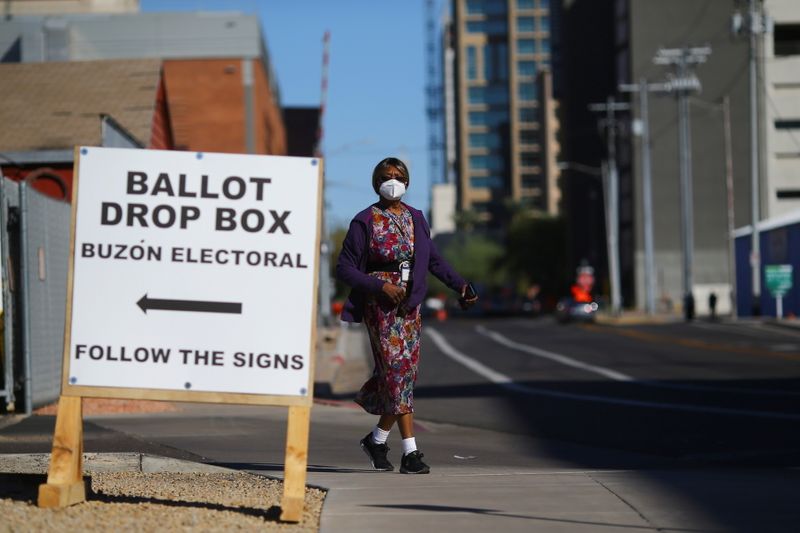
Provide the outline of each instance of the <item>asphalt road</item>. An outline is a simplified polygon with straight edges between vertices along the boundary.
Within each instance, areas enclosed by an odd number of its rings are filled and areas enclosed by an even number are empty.
[[[421,362],[415,397],[418,418],[519,434],[523,454],[525,437],[584,445],[595,449],[615,452],[610,456],[604,453],[565,457],[557,444],[551,451],[553,458],[567,459],[586,468],[631,467],[646,454],[648,460],[673,465],[698,465],[797,466],[800,462],[800,331],[754,323],[681,323],[653,326],[560,325],[546,319],[453,320],[441,323],[430,320],[425,324]]]

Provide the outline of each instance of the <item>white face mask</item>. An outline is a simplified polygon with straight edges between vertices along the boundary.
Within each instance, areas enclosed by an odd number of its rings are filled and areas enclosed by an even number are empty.
[[[406,191],[406,186],[400,181],[396,179],[392,179],[382,183],[379,189],[380,195],[387,200],[392,201],[400,200]]]

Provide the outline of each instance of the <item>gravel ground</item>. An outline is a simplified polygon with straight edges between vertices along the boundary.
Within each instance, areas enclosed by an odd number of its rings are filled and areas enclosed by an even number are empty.
[[[62,531],[255,531],[315,532],[319,530],[320,515],[325,494],[322,490],[307,487],[303,519],[299,524],[279,523],[282,482],[246,473],[166,473],[154,474],[114,472],[110,473],[96,473],[91,476],[91,492],[87,494],[87,502],[62,509],[41,509],[35,506],[36,488],[45,479],[38,475],[0,474],[0,527],[1,532]]]

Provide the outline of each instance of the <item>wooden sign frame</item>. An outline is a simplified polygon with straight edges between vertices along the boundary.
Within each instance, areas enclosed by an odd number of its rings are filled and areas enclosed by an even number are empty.
[[[315,366],[317,330],[315,315],[312,311],[311,335],[309,351],[309,374],[307,394],[302,396],[268,395],[179,390],[79,386],[68,383],[71,334],[80,152],[81,147],[76,146],[74,152],[71,224],[67,294],[62,370],[62,391],[58,404],[51,456],[46,483],[39,486],[38,507],[63,507],[86,501],[83,474],[83,438],[82,397],[218,403],[283,406],[289,407],[287,426],[281,520],[291,522],[301,521],[304,504],[310,422],[310,411],[313,400],[313,383]],[[319,266],[322,220],[321,215],[316,225],[313,299],[311,309],[316,311],[318,303]],[[322,214],[323,190],[323,159],[316,158],[318,169],[317,213]]]

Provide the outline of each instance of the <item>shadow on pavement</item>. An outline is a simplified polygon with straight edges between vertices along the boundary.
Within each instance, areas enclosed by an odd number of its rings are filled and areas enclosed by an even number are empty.
[[[587,521],[564,519],[557,519],[549,517],[540,517],[507,513],[493,509],[417,504],[386,504],[382,505],[365,505],[365,507],[373,507],[393,509],[451,513],[469,513],[497,517],[517,518],[522,519],[552,523],[611,527],[638,530],[652,531],[654,529],[650,526],[639,526],[627,524],[608,523],[592,521]],[[690,533],[701,533],[709,530],[678,528],[669,528],[669,531],[685,532]]]
[[[259,463],[237,462],[206,462],[208,465],[221,467],[236,470],[255,472],[263,471],[264,472],[284,472],[284,463]],[[324,465],[313,465],[309,464],[307,468],[307,472],[342,473],[384,474],[386,473],[372,469],[358,469],[346,468]]]
[[[502,426],[515,428],[516,433],[537,439],[529,454],[562,460],[583,469],[621,469],[620,474],[602,474],[624,484],[641,483],[648,487],[656,486],[709,517],[716,526],[730,532],[781,531],[786,525],[800,522],[800,508],[795,499],[800,482],[800,385],[799,379],[767,379],[763,380],[674,380],[650,383],[595,381],[538,381],[516,382],[511,386],[486,384],[417,387],[414,394],[418,401],[426,398],[455,399],[454,405],[469,405],[469,398],[486,397],[507,416]],[[467,408],[461,415],[448,415],[446,422],[476,426],[476,419]],[[494,430],[489,419],[484,428]]]
[[[416,399],[490,397],[503,404],[507,415],[517,421],[511,426],[519,433],[538,438],[567,441],[584,445],[656,455],[680,460],[681,465],[796,466],[800,461],[800,394],[787,392],[788,396],[778,391],[798,391],[800,379],[782,380],[710,381],[675,381],[641,384],[634,382],[586,381],[545,382],[535,381],[514,383],[514,387],[486,384],[418,387],[415,392]],[[592,464],[590,457],[568,457],[589,468],[609,467],[609,464]],[[448,421],[474,426],[477,420],[465,411],[463,420],[454,420],[452,415]],[[743,390],[762,390],[765,394],[747,394]],[[555,458],[561,455],[558,449],[553,449]],[[485,429],[494,429],[489,422]]]

